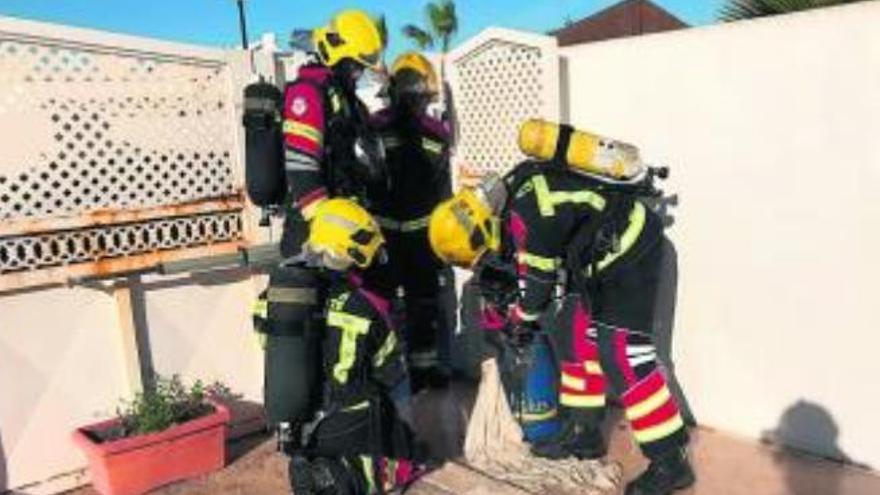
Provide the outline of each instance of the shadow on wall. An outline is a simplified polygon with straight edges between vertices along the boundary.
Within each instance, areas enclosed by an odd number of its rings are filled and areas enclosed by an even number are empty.
[[[785,479],[790,493],[802,495],[816,494],[827,495],[842,495],[841,477],[845,471],[836,468],[818,469],[804,469],[805,457],[816,457],[866,468],[853,462],[838,446],[839,428],[830,413],[821,405],[801,400],[785,410],[775,430],[764,431],[762,437],[764,441],[782,447],[775,455],[775,460],[780,470],[785,473]],[[792,452],[801,455],[792,456]]]
[[[0,493],[4,493],[8,488],[7,484],[8,482],[6,467],[6,458],[3,444],[2,433],[0,433]]]

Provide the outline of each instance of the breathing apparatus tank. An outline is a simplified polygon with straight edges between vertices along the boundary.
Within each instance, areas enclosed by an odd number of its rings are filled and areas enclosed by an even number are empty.
[[[562,427],[558,416],[559,370],[549,336],[544,333],[537,333],[529,344],[522,348],[514,348],[510,346],[504,346],[499,358],[501,376],[512,412],[522,428],[526,442],[536,442],[552,436]]]
[[[249,197],[254,204],[263,207],[281,204],[287,189],[284,172],[281,119],[282,95],[280,90],[271,83],[261,80],[247,86],[244,91],[244,107],[243,124],[245,128],[245,162],[246,188]]]
[[[641,159],[639,149],[631,144],[608,138],[569,126],[538,119],[529,119],[521,125],[518,142],[521,151],[528,156],[543,161],[556,161],[565,163],[572,171],[596,177],[603,177],[619,181],[629,181],[643,174],[646,168]]]

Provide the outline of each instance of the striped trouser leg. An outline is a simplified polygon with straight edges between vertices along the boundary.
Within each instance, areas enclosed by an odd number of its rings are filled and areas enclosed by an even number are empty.
[[[610,383],[620,397],[637,442],[646,456],[653,458],[687,443],[687,433],[677,402],[670,392],[664,374],[657,364],[656,348],[650,335],[630,331],[626,329],[598,323],[598,339],[602,366],[607,372]]]
[[[560,405],[574,409],[593,411],[600,415],[606,404],[606,380],[600,364],[599,353],[595,339],[589,337],[589,330],[591,326],[591,320],[590,316],[581,303],[576,303],[570,324],[571,336],[569,360],[563,361],[561,368],[560,393]]]

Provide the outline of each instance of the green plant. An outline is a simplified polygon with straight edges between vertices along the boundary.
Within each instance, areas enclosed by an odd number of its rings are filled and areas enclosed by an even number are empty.
[[[104,441],[162,431],[176,425],[210,414],[215,408],[205,400],[212,399],[221,401],[235,398],[229,388],[219,382],[206,386],[199,380],[187,387],[178,375],[174,375],[170,378],[156,376],[150,389],[137,394],[133,400],[123,402],[117,410],[119,425],[106,432],[98,432]]]
[[[729,0],[722,6],[719,12],[719,19],[726,22],[742,20],[760,17],[794,12],[804,10],[846,4],[864,0]]]

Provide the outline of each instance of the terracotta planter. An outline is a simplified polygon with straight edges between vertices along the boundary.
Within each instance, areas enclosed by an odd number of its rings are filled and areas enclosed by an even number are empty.
[[[87,432],[101,431],[118,424],[118,420],[105,421],[80,428],[73,433],[73,440],[85,452],[88,459],[93,487],[103,495],[139,495],[165,484],[202,475],[223,468],[225,464],[226,431],[230,416],[229,410],[221,404],[211,403],[215,408],[214,413],[160,432],[101,443],[96,443]]]

